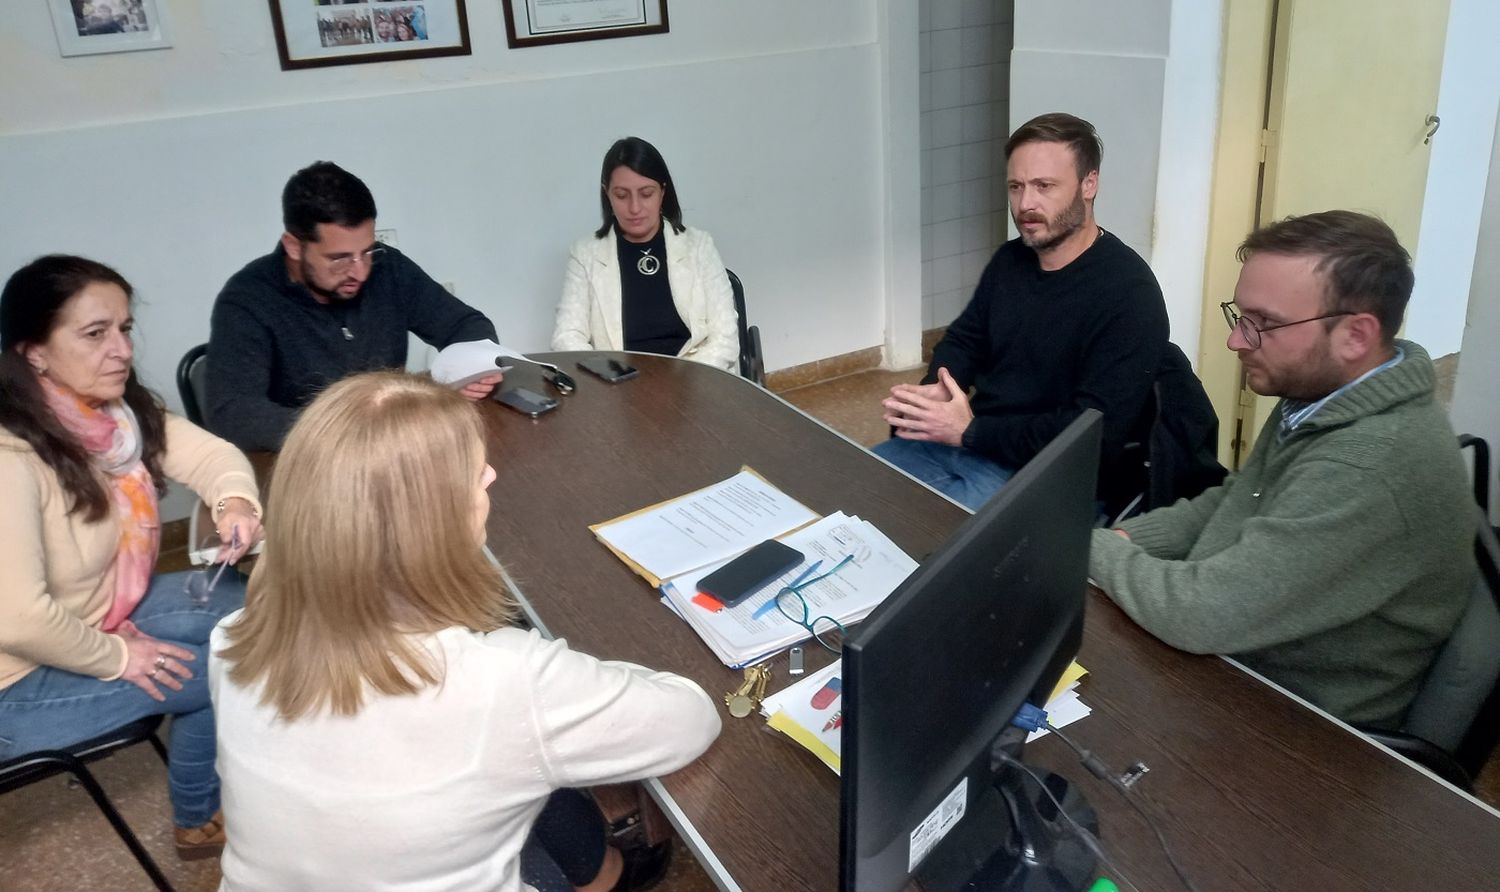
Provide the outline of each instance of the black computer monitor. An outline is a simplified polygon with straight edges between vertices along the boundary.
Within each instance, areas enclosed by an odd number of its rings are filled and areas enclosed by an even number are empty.
[[[1018,758],[1025,734],[1009,725],[1024,701],[1041,706],[1081,644],[1090,532],[1094,525],[1102,414],[1088,409],[1023,468],[860,625],[844,644],[840,885],[845,892],[882,892],[901,888],[914,876],[929,889],[965,888],[976,874],[983,878],[971,888],[1079,888],[1092,878],[1093,858],[1075,835],[1069,835],[1034,783],[995,755],[997,745]],[[1085,802],[1078,814],[1092,822]]]

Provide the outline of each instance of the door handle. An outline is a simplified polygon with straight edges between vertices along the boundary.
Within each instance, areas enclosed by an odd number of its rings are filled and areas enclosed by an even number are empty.
[[[1430,144],[1432,138],[1438,131],[1440,127],[1441,121],[1439,116],[1435,114],[1430,114],[1426,116],[1425,123],[1429,128],[1426,133],[1423,140],[1424,145]]]

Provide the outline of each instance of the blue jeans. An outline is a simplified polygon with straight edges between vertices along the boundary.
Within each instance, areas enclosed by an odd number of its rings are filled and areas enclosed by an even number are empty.
[[[182,681],[180,692],[158,685],[166,700],[159,703],[130,681],[107,681],[43,665],[0,692],[0,761],[37,750],[66,747],[107,733],[115,728],[150,714],[172,715],[169,743],[169,787],[176,826],[197,827],[208,821],[219,808],[219,781],[215,767],[216,744],[214,719],[207,686],[208,636],[219,619],[244,605],[246,579],[237,572],[226,571],[204,605],[196,603],[186,590],[188,577],[203,570],[155,575],[145,597],[129,617],[143,633],[190,650],[196,658],[188,663],[194,677]]]
[[[872,448],[874,454],[972,510],[976,511],[1008,482],[1014,472],[964,447],[955,447],[942,444],[894,437]]]

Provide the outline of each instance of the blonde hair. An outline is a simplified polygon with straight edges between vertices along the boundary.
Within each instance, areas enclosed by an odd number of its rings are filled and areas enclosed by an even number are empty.
[[[251,577],[243,616],[226,631],[231,644],[217,655],[231,664],[229,678],[245,688],[263,681],[261,700],[289,721],[329,708],[334,715],[357,715],[368,690],[388,695],[410,694],[442,680],[442,666],[413,634],[457,626],[486,632],[508,624],[515,610],[499,571],[475,542],[475,497],[485,460],[482,420],[474,407],[455,391],[424,378],[394,371],[355,375],[328,388],[307,407],[287,437],[271,482],[266,547]]]

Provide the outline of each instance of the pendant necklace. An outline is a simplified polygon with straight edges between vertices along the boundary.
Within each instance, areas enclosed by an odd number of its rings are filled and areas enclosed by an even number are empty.
[[[637,262],[637,268],[640,273],[647,276],[652,276],[656,274],[660,267],[660,260],[651,254],[652,248],[642,249],[642,255]]]

